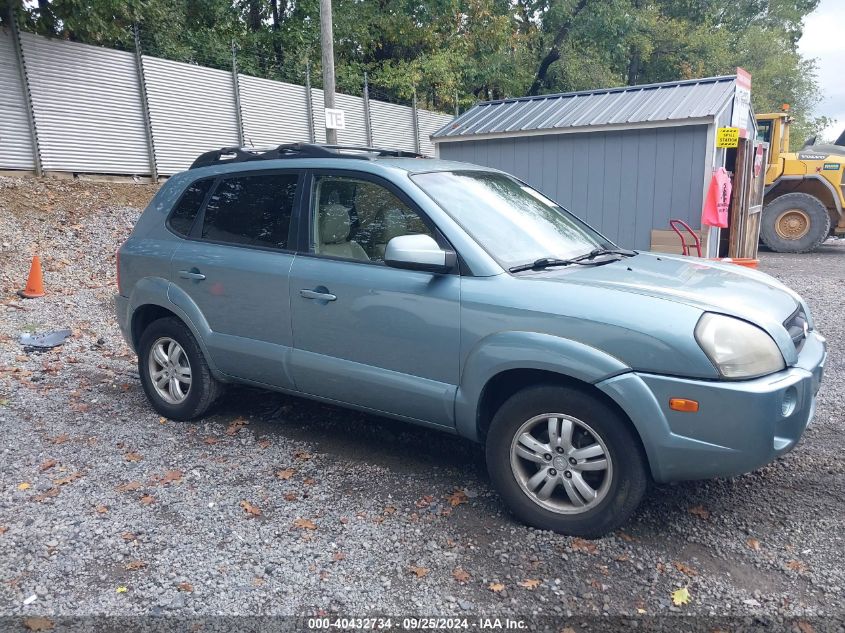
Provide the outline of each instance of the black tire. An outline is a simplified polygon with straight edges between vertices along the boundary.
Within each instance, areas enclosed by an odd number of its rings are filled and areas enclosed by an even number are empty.
[[[828,237],[830,229],[830,217],[826,208],[818,198],[806,193],[789,193],[778,197],[765,206],[762,212],[760,234],[765,245],[774,251],[788,253],[804,253],[814,250]],[[793,209],[804,213],[809,220],[809,226],[805,233],[792,239],[778,233],[777,224],[782,215]]]
[[[488,470],[493,484],[506,504],[517,518],[533,527],[586,538],[598,538],[623,525],[633,514],[645,494],[649,480],[647,461],[640,442],[629,422],[604,401],[578,389],[553,385],[539,385],[521,390],[507,400],[496,413],[489,429],[486,444],[486,455]],[[562,514],[539,505],[521,487],[511,466],[511,446],[515,436],[525,422],[543,413],[560,413],[585,422],[596,432],[607,448],[612,466],[612,474],[604,498],[593,507],[576,514]]]
[[[192,420],[205,414],[214,403],[222,391],[222,386],[212,375],[207,363],[192,333],[184,323],[175,317],[168,317],[155,320],[142,332],[138,347],[138,369],[144,391],[153,408],[161,415],[173,420]],[[174,339],[184,351],[190,365],[191,373],[191,383],[184,400],[176,404],[165,401],[154,388],[149,366],[149,358],[155,342],[164,337]]]

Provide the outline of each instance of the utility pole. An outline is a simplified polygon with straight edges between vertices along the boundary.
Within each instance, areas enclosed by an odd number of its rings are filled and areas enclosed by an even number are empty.
[[[333,33],[331,0],[320,0],[320,15],[322,56],[324,103],[325,108],[335,109],[335,75],[333,45]],[[326,135],[327,145],[337,145],[337,133],[335,129],[326,128]]]

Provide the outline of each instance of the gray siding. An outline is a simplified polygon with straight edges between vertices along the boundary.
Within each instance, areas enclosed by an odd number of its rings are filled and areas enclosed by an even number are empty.
[[[668,229],[669,218],[682,218],[694,228],[699,228],[703,199],[707,133],[707,125],[698,125],[587,133],[578,133],[438,143],[440,158],[468,162],[500,169],[510,173],[527,182],[573,212],[623,247],[649,249],[652,229]]]

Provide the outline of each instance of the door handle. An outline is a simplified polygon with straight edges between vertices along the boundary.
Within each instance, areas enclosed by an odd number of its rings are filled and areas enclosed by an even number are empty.
[[[326,292],[316,291],[318,290],[300,289],[300,294],[303,298],[310,299],[325,301],[334,301],[338,298],[336,295]]]
[[[195,280],[202,280],[207,279],[205,275],[201,273],[195,268],[191,270],[183,270],[179,271],[179,275],[181,278]]]

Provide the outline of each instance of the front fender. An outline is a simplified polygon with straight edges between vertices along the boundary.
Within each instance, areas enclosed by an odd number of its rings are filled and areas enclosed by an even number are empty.
[[[534,332],[513,331],[496,333],[480,340],[468,354],[463,364],[460,384],[456,394],[455,413],[457,431],[463,436],[478,441],[477,421],[480,402],[485,385],[495,376],[505,371],[516,369],[527,369],[548,371],[592,384],[632,370],[624,362],[598,349],[570,339]]]

